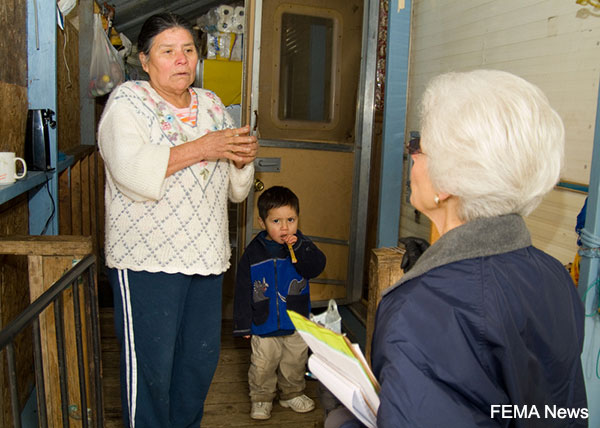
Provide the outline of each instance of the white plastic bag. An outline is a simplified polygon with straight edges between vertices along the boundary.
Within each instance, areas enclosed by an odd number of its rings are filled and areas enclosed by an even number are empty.
[[[94,37],[91,56],[89,94],[94,97],[102,96],[108,93],[116,86],[124,81],[124,66],[121,58],[117,51],[112,45],[102,26],[101,19],[99,14],[94,14]]]
[[[341,316],[338,311],[337,305],[334,299],[330,299],[328,305],[328,309],[320,314],[316,315],[310,313],[310,320],[327,328],[337,333],[341,333]]]

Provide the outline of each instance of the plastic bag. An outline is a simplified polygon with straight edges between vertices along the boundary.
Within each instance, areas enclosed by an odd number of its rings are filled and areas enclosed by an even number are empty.
[[[231,60],[230,59],[236,36],[234,33],[227,32],[215,32],[207,35],[207,59]]]
[[[94,37],[92,49],[92,56],[90,68],[90,75],[89,94],[94,97],[102,96],[110,92],[116,86],[124,81],[124,66],[121,58],[117,51],[112,45],[102,26],[101,19],[99,14],[94,14]]]
[[[310,320],[327,328],[337,333],[341,333],[341,316],[338,311],[337,305],[334,299],[330,299],[328,305],[328,309],[322,313],[317,315],[310,313]]]

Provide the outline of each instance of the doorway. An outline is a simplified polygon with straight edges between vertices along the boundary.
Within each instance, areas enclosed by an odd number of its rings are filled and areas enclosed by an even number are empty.
[[[360,299],[363,279],[364,239],[372,126],[372,99],[365,95],[373,92],[368,77],[371,64],[374,72],[374,60],[367,53],[368,42],[362,32],[368,21],[363,12],[370,2],[361,0],[330,0],[325,5],[319,0],[259,0],[248,2],[248,43],[244,92],[243,123],[250,123],[259,140],[260,148],[256,162],[255,185],[248,198],[245,213],[244,231],[240,231],[246,245],[260,230],[255,203],[261,191],[274,185],[290,187],[300,199],[300,229],[327,255],[327,266],[320,276],[311,281],[311,298],[314,306],[324,306],[331,297],[343,304]]]

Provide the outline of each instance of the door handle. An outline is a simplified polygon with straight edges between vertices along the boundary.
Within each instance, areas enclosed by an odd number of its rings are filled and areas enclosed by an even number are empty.
[[[254,188],[255,192],[259,192],[263,190],[264,190],[264,184],[260,179],[256,178],[255,177]]]

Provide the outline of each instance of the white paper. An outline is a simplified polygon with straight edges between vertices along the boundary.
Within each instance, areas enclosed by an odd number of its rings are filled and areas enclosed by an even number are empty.
[[[359,386],[354,383],[338,370],[330,365],[317,354],[312,354],[308,361],[308,367],[312,374],[316,376],[319,381],[337,397],[344,406],[348,409],[364,424],[369,428],[376,428],[376,415],[365,401]]]

